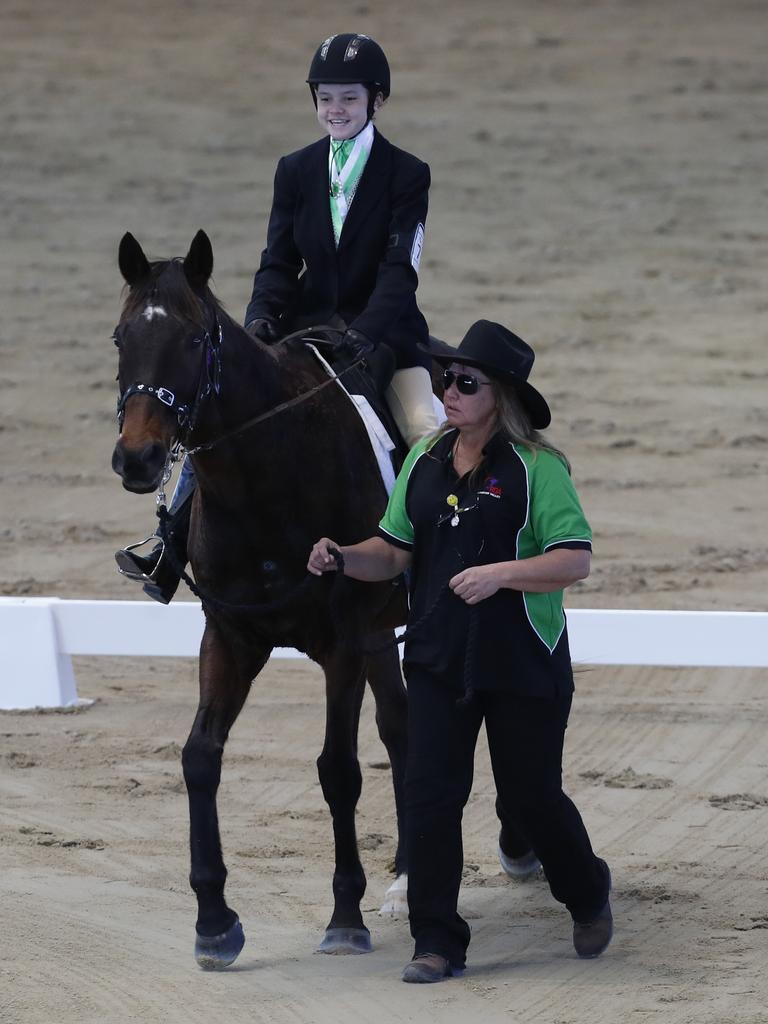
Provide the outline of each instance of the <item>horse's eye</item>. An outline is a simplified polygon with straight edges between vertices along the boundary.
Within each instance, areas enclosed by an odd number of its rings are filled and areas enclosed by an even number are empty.
[[[111,335],[111,339],[115,346],[119,348],[120,344],[120,341],[116,332],[115,332]]]

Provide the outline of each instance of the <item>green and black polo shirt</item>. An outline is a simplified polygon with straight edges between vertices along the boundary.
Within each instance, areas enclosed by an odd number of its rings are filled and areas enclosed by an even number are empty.
[[[416,622],[433,603],[447,580],[469,566],[528,558],[558,547],[591,549],[592,535],[566,467],[555,453],[514,444],[496,434],[485,448],[481,476],[470,489],[467,476],[458,479],[451,457],[457,431],[452,429],[437,439],[425,439],[412,449],[400,473],[378,532],[387,542],[413,553],[410,622]],[[527,696],[555,696],[574,689],[561,591],[543,594],[503,589],[476,605],[478,620],[471,681],[475,690],[505,690]],[[448,590],[427,622],[406,643],[404,665],[446,676],[450,685],[461,690],[471,607]]]

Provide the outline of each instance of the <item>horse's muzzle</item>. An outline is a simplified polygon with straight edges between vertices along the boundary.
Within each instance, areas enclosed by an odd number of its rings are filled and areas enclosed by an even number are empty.
[[[112,469],[121,476],[124,489],[136,493],[148,493],[158,489],[161,483],[168,453],[168,449],[163,443],[154,441],[138,449],[127,448],[123,442],[119,439],[112,455]]]

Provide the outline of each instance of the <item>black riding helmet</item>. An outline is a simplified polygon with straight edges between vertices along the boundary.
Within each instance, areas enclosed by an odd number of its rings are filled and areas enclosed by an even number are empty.
[[[368,118],[372,116],[374,98],[380,91],[386,101],[390,93],[390,71],[388,61],[381,47],[371,37],[357,33],[345,33],[329,37],[318,48],[312,60],[307,79],[315,105],[317,101],[315,89],[320,84],[363,84],[369,91]]]

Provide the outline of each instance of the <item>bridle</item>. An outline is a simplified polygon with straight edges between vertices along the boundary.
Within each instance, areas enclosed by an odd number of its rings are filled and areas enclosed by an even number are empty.
[[[190,448],[189,441],[203,404],[211,394],[219,395],[221,390],[223,329],[218,314],[214,309],[212,329],[207,329],[194,343],[203,345],[203,354],[195,397],[191,404],[181,403],[173,390],[163,385],[136,382],[130,385],[118,396],[117,405],[118,430],[122,429],[126,403],[134,394],[144,394],[155,398],[176,414],[178,434],[170,449],[164,475],[164,484],[170,477],[171,466],[183,455],[192,455],[207,451],[292,407],[304,402],[364,362],[364,357],[355,360],[317,385],[253,417],[210,441]],[[300,337],[318,344],[328,344],[327,339],[311,338],[311,332],[345,334],[343,329],[321,325],[301,329],[280,340],[286,342]],[[117,345],[119,325],[113,333],[113,339]],[[161,488],[162,501],[164,496]]]
[[[128,386],[118,395],[116,412],[119,432],[122,430],[125,413],[125,407],[128,399],[137,394],[148,395],[155,398],[176,415],[178,430],[176,445],[185,443],[195,427],[201,406],[211,393],[219,394],[221,386],[221,354],[223,331],[218,315],[214,311],[212,329],[205,329],[204,334],[194,340],[193,344],[202,346],[201,364],[195,396],[191,403],[180,402],[172,389],[160,384],[149,384],[138,381]],[[112,334],[113,341],[118,345],[120,324]]]

